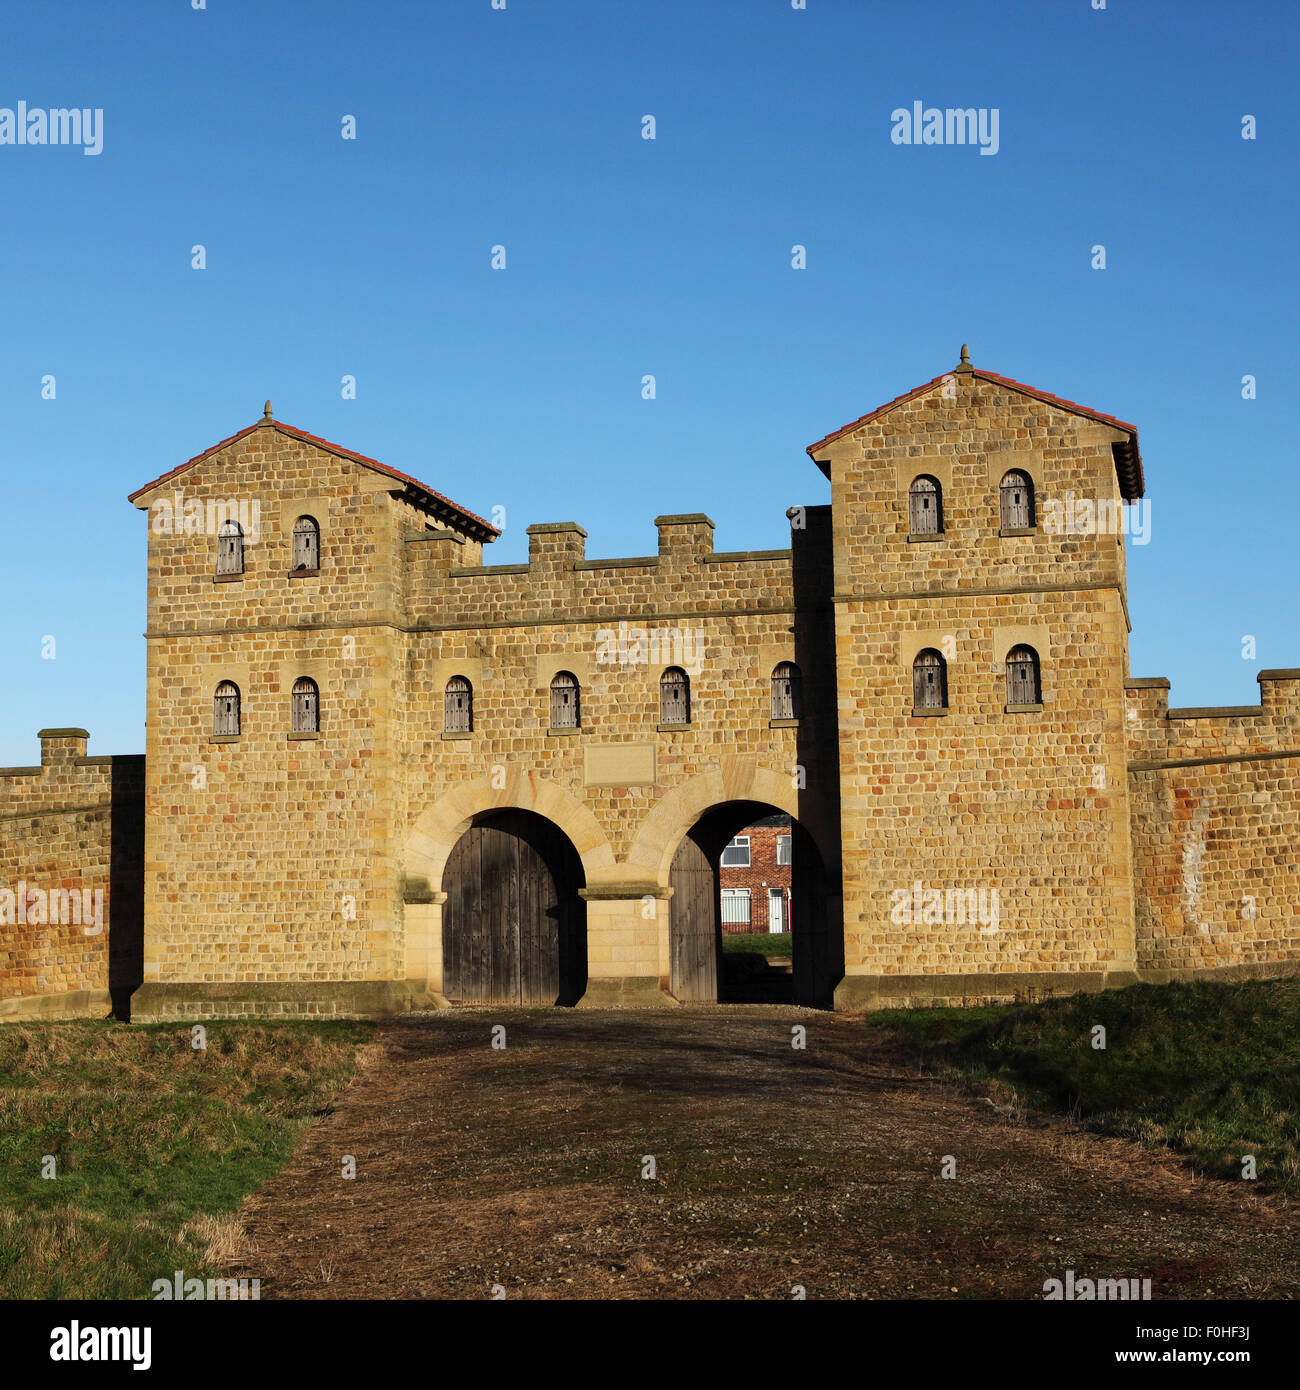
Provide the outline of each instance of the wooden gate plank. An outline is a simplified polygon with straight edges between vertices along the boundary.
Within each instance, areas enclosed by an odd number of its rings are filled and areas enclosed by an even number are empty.
[[[673,893],[669,901],[670,923],[670,989],[674,997],[685,1002],[716,1002],[718,998],[718,974],[720,898],[717,870],[691,831],[684,837],[675,855],[669,875]]]

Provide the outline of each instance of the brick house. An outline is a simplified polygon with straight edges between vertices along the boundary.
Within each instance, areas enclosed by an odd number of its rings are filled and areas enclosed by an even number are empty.
[[[145,761],[85,757],[85,730],[46,730],[40,767],[0,769],[0,1016],[101,1010],[134,968],[133,1018],[380,1014],[459,1001],[643,1004],[718,999],[724,846],[778,816],[789,820],[794,998],[837,1009],[1017,998],[1173,978],[1280,974],[1300,967],[1300,670],[1260,671],[1257,706],[1170,709],[1167,680],[1130,676],[1123,515],[1146,491],[1134,425],[971,365],[965,350],[958,365],[807,447],[831,487],[829,505],[789,507],[789,548],[716,553],[707,515],[660,515],[653,554],[588,558],[584,528],[570,521],[529,526],[527,564],[484,564],[495,527],[410,474],[276,420],[271,413],[134,491],[147,561]],[[103,886],[106,930],[34,917],[27,905]]]
[[[792,820],[788,815],[776,814],[759,820],[742,829],[724,849],[720,859],[721,923],[723,934],[789,932],[793,845]]]

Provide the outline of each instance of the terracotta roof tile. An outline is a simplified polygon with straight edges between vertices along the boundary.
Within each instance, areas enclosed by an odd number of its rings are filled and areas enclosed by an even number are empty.
[[[469,523],[469,529],[485,539],[492,539],[500,535],[500,531],[484,519],[462,507],[444,495],[412,477],[376,460],[279,421],[271,421],[271,427],[291,437],[296,438],[391,477],[435,500]],[[127,500],[133,501],[263,426],[260,421],[216,444],[131,493]]]
[[[1135,425],[1034,387],[983,369],[973,367],[962,371],[1035,398],[1073,414],[1084,416],[1127,433],[1131,438],[1124,463],[1117,461],[1122,489],[1126,498],[1141,497],[1144,491],[1144,481]],[[808,446],[807,452],[810,456],[854,430],[879,418],[901,405],[926,394],[954,375],[955,371],[945,373],[920,386],[895,398]]]

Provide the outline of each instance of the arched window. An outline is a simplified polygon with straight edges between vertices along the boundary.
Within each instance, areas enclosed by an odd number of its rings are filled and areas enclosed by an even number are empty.
[[[921,475],[913,481],[909,490],[909,530],[912,535],[940,534],[943,529],[941,488],[939,482],[931,476]]]
[[[689,678],[683,669],[671,666],[662,673],[660,685],[661,708],[659,721],[664,724],[686,724],[690,722],[690,697]]]
[[[294,522],[293,534],[292,570],[296,573],[311,573],[319,570],[320,548],[320,535],[319,526],[314,517],[303,515]]]
[[[1033,648],[1026,645],[1018,645],[1009,652],[1006,662],[1007,694],[1007,705],[1012,706],[1041,705],[1041,680],[1038,654]]]
[[[467,733],[472,731],[472,686],[468,679],[461,676],[454,676],[447,683],[445,691],[444,712],[444,731],[451,733]]]
[[[319,733],[319,692],[316,683],[311,678],[303,677],[296,680],[292,688],[291,730],[295,733]]]
[[[550,723],[552,728],[580,728],[579,687],[576,679],[570,672],[558,672],[552,681],[550,688]]]
[[[237,520],[227,519],[220,524],[218,535],[217,573],[221,575],[228,574],[242,574],[244,570],[243,539],[243,529]]]
[[[218,737],[240,736],[241,731],[240,700],[239,688],[232,682],[223,681],[217,686],[214,697],[213,736]]]
[[[798,719],[801,713],[801,675],[798,667],[792,662],[781,662],[772,671],[771,710],[771,719]]]
[[[1001,525],[1003,529],[1029,529],[1035,526],[1035,513],[1032,481],[1027,474],[1019,470],[1011,470],[1004,475],[1000,487]]]
[[[919,709],[944,709],[948,707],[948,699],[946,679],[946,663],[942,655],[935,649],[924,649],[916,656],[913,667],[914,689],[914,708]]]

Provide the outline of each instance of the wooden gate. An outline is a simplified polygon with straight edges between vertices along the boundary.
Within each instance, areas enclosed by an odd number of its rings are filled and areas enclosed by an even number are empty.
[[[538,1004],[575,1004],[586,988],[585,903],[577,894],[584,881],[579,857],[563,833],[549,821],[525,811],[498,812],[471,826],[454,846],[443,874],[443,992],[451,1001]]]
[[[670,882],[673,892],[669,901],[670,923],[670,992],[681,1001],[714,1002],[718,1000],[718,961],[720,950],[720,913],[718,880],[713,863],[717,854],[710,856],[697,839],[698,826],[685,836],[675,855],[670,873]]]

